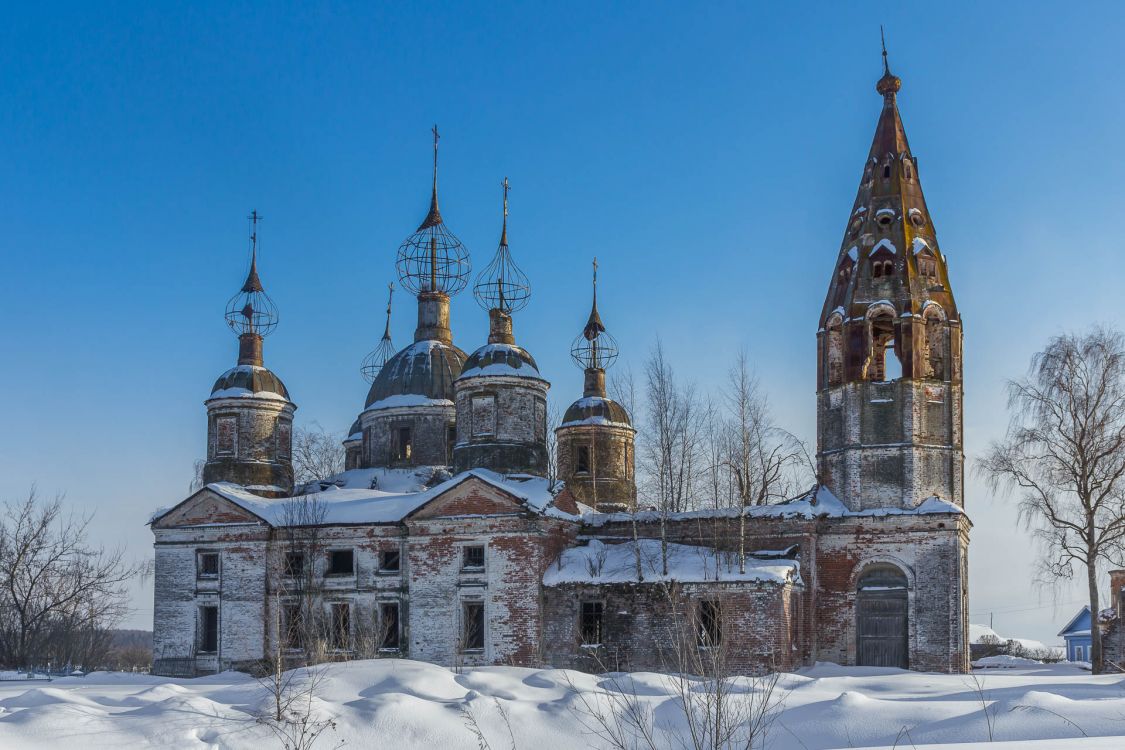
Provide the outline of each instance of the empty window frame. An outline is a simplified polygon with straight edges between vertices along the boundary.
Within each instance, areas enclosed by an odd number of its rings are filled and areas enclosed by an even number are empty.
[[[590,457],[590,447],[587,445],[576,446],[575,467],[575,473],[580,474],[589,473],[591,464]]]
[[[600,601],[582,601],[580,612],[580,637],[583,645],[600,645],[603,639],[604,625],[604,603]]]
[[[288,422],[279,420],[277,423],[275,436],[276,440],[276,452],[281,457],[288,457],[291,455],[292,433],[292,425]]]
[[[399,572],[401,568],[401,553],[399,549],[393,549],[391,550],[384,550],[380,552],[379,568],[381,572]]]
[[[198,649],[199,653],[217,653],[219,640],[219,606],[209,605],[199,607],[199,626]]]
[[[485,549],[484,545],[467,545],[462,548],[462,570],[483,570],[485,566]]]
[[[398,461],[407,461],[411,459],[413,453],[412,438],[412,428],[409,426],[400,426],[394,429],[393,458]]]
[[[471,403],[471,431],[473,437],[486,436],[493,436],[496,432],[496,400],[494,395],[473,396]]]
[[[297,577],[303,575],[305,568],[305,555],[303,551],[286,551],[283,564],[284,574],[290,577]]]
[[[304,625],[303,610],[300,602],[288,602],[283,605],[283,644],[286,649],[297,650],[303,648],[303,637]]]
[[[484,612],[484,602],[479,600],[462,600],[462,609],[461,652],[478,652],[484,650],[485,621]]]
[[[219,577],[220,567],[219,553],[215,551],[199,551],[196,556],[197,564],[197,578],[204,579],[212,579]]]
[[[697,610],[697,638],[699,647],[714,647],[720,645],[722,641],[722,622],[720,601],[712,600],[704,600],[699,602]]]
[[[336,650],[346,650],[350,647],[351,624],[351,607],[349,602],[335,602],[330,605],[330,646]]]
[[[380,633],[379,648],[383,650],[400,650],[400,629],[399,602],[384,602],[379,605],[379,621]]]
[[[350,576],[354,575],[354,553],[350,548],[345,550],[331,550],[328,554],[328,566],[327,575],[332,576]]]

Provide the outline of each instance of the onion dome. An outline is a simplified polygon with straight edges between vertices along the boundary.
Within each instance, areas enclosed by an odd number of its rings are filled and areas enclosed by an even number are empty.
[[[245,397],[289,400],[289,394],[281,379],[270,370],[262,366],[246,365],[238,365],[222,374],[216,381],[211,391],[210,398],[236,398]]]
[[[500,376],[542,378],[536,363],[530,352],[517,345],[501,343],[489,343],[474,351],[465,361],[461,372],[460,379],[485,376]]]
[[[453,383],[461,373],[467,355],[454,345],[428,339],[415,342],[387,361],[372,384],[365,404],[366,408],[388,408],[394,406],[422,405],[435,400],[453,401]]]
[[[436,292],[451,295],[458,293],[467,285],[471,267],[468,251],[461,242],[445,225],[438,206],[437,183],[438,132],[435,124],[433,129],[434,141],[432,194],[429,212],[414,234],[407,238],[399,248],[396,264],[402,286],[417,295]]]
[[[393,283],[388,285],[389,290],[386,311],[386,320],[384,333],[377,347],[366,356],[361,366],[361,373],[368,383],[373,383],[384,365],[395,353],[390,333],[391,303],[394,288]]]
[[[631,426],[631,420],[625,408],[616,402],[604,396],[588,396],[580,399],[572,404],[565,412],[561,426],[605,425]]]

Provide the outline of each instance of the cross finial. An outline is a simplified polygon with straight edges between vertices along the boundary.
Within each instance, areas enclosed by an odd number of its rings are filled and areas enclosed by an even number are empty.
[[[438,164],[438,147],[440,138],[438,128],[435,123],[432,128],[433,138],[433,190],[436,197],[437,172]]]
[[[252,211],[248,218],[251,224],[250,240],[251,242],[252,255],[256,255],[256,242],[257,238],[256,231],[257,222],[262,218],[255,209]]]
[[[386,322],[384,335],[383,339],[390,340],[390,333],[389,328],[392,308],[391,304],[394,288],[393,282],[388,284],[388,300],[386,310]]]
[[[885,75],[890,75],[888,60],[888,55],[885,42],[885,33],[883,25],[880,25],[880,31],[882,47],[882,55]]]
[[[508,195],[510,188],[509,178],[505,177],[502,183],[503,193],[504,199],[503,213],[505,220],[508,215]]]

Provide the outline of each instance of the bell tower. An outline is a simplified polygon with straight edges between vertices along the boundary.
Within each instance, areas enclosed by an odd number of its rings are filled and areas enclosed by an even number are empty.
[[[950,286],[946,258],[939,248],[934,224],[922,193],[917,158],[912,154],[896,102],[902,81],[890,72],[884,46],[882,76],[875,87],[883,102],[872,144],[831,277],[817,332],[818,478],[851,509],[913,508],[932,495],[963,504],[962,378],[962,324]]]

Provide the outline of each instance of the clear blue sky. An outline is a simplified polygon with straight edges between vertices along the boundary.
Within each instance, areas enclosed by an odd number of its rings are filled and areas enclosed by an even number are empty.
[[[263,213],[261,274],[283,317],[265,352],[300,406],[297,417],[342,432],[361,408],[366,389],[357,367],[381,334],[384,296],[396,248],[425,215],[432,122],[442,127],[441,208],[481,268],[498,240],[501,177],[511,177],[511,248],[535,285],[532,304],[516,318],[517,337],[534,353],[561,403],[578,396],[582,380],[566,353],[588,310],[589,260],[600,259],[603,318],[635,366],[659,335],[683,374],[706,388],[719,382],[737,348],[749,350],[781,423],[814,440],[814,344],[817,319],[878,114],[879,24],[886,23],[893,70],[905,81],[899,102],[966,326],[966,448],[971,461],[1004,427],[1003,380],[1019,374],[1049,335],[1098,321],[1120,325],[1122,166],[1125,125],[1123,7],[1118,4],[771,4],[499,5],[335,4],[316,7],[235,3],[22,5],[9,3],[0,35],[0,320],[3,341],[0,497],[16,497],[34,483],[95,514],[94,535],[139,557],[151,554],[146,515],[181,498],[204,447],[204,397],[237,352],[221,312],[246,272],[246,213]],[[1081,599],[1081,587],[1061,591],[1058,610],[1029,583],[1032,552],[1009,503],[994,501],[974,479],[966,502],[976,525],[971,553],[974,622],[995,611],[998,631],[1049,640]],[[486,337],[486,317],[465,293],[453,302],[455,340],[470,351]],[[407,344],[413,328],[413,300],[397,295],[393,328],[396,344]],[[133,624],[149,626],[152,592],[139,587]]]

